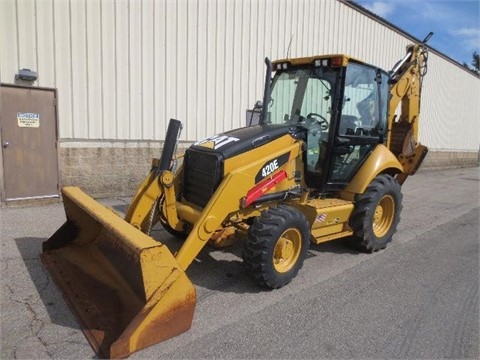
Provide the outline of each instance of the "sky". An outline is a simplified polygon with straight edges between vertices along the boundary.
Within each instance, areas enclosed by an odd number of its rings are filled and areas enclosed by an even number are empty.
[[[353,0],[358,4],[364,7],[422,41],[431,30],[435,33],[428,43],[430,46],[460,63],[466,63],[470,65],[472,61],[472,55],[474,51],[480,52],[480,0],[386,0],[382,1],[364,0]]]

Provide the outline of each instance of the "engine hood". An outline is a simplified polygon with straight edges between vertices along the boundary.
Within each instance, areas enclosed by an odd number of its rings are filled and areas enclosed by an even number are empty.
[[[281,137],[291,132],[289,125],[257,125],[255,126],[245,127],[218,134],[197,142],[190,147],[201,152],[209,152],[221,154],[224,159],[227,159],[261,146],[271,141]]]

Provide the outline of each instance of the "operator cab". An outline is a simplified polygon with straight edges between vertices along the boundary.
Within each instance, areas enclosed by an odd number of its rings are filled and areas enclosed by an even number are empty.
[[[346,186],[377,144],[384,143],[386,139],[389,86],[389,77],[386,72],[342,55],[284,60],[273,62],[274,76],[271,85],[266,112],[262,122],[269,124],[285,124],[303,131],[306,148],[304,152],[305,180],[308,186],[323,192],[341,190]]]

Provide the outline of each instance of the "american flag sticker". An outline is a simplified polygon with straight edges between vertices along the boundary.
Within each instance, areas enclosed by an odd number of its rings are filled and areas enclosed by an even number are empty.
[[[327,214],[326,213],[322,213],[324,214],[320,214],[317,218],[317,221],[320,222],[326,221],[325,220],[327,216]]]

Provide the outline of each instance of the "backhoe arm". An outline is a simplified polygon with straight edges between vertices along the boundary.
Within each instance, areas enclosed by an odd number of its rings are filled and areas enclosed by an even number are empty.
[[[397,180],[402,184],[408,176],[414,174],[423,160],[428,150],[426,147],[418,143],[418,135],[422,80],[427,71],[427,67],[428,53],[425,44],[434,33],[430,33],[421,44],[408,45],[405,57],[396,64],[391,72],[389,114],[388,125],[389,133],[387,141],[387,146],[398,158],[404,169],[403,174],[397,175]],[[401,110],[397,120],[396,112],[399,105]]]

